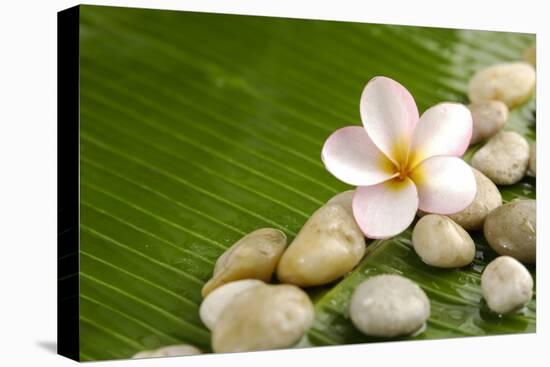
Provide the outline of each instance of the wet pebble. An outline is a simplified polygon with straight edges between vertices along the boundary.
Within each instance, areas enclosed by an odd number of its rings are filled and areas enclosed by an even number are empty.
[[[492,181],[475,168],[472,168],[475,177],[477,189],[474,201],[465,209],[460,212],[447,216],[467,231],[482,229],[485,219],[490,212],[501,205],[502,205],[502,197],[498,189]]]
[[[481,277],[481,285],[483,297],[486,301],[489,308],[493,311],[500,314],[505,314],[516,310],[527,304],[532,299],[533,278],[525,266],[512,257],[506,256],[500,256],[488,264],[484,270]]]
[[[535,70],[531,64],[524,62],[514,62],[494,65],[478,71],[471,79],[468,86],[468,95],[471,102],[475,103],[493,100],[499,100],[504,102],[510,109],[526,101],[532,94],[534,90],[536,81]]]
[[[352,322],[360,331],[367,335],[382,337],[393,337],[401,335],[408,335],[417,331],[423,326],[430,314],[430,305],[428,297],[419,286],[407,278],[397,275],[388,275],[384,274],[372,277],[361,283],[354,291],[351,298],[349,311]]]
[[[245,279],[227,283],[213,290],[202,302],[199,310],[199,314],[202,321],[210,330],[212,330],[224,309],[240,294],[249,289],[261,285],[266,284],[260,280],[254,279]]]
[[[525,176],[529,161],[529,145],[526,139],[516,132],[506,131],[501,131],[493,137],[480,149],[474,154],[471,161],[471,165],[480,171],[490,179],[497,185],[510,185],[518,182]]]
[[[334,196],[326,202],[328,203],[326,204],[335,204],[342,205],[346,210],[349,214],[353,216],[352,202],[354,193],[355,193],[355,190],[348,190]]]
[[[475,256],[475,245],[469,234],[461,227],[449,218],[445,216],[433,214],[429,214],[424,216],[418,221],[413,230],[412,237],[412,241],[414,249],[424,263],[435,267],[446,268],[454,268],[466,266],[472,262]]]
[[[496,134],[499,130],[503,128],[508,118],[508,107],[502,102],[493,100],[491,101],[486,101],[470,104],[468,107],[472,115],[473,129],[470,144],[475,144],[491,137]]]
[[[277,275],[280,282],[293,284],[303,287],[322,285],[329,283],[341,277],[352,270],[358,263],[364,255],[366,246],[364,237],[347,205],[333,203],[324,205],[314,213],[304,225],[282,256],[277,269]]]
[[[312,324],[314,316],[314,308],[307,294],[298,287],[284,284],[286,285],[262,285],[248,289],[241,294],[225,308],[214,327],[212,335],[212,345],[214,352],[239,352],[285,348],[294,345],[302,337]]]
[[[484,226],[484,236],[491,247],[499,254],[511,256],[524,263],[534,263],[536,260],[536,200],[514,200],[495,209],[487,217]]]
[[[216,262],[212,278],[206,283],[202,289],[202,293],[203,297],[207,296],[211,291],[224,284],[232,281],[244,279],[258,279],[267,282],[270,280],[282,254],[286,246],[286,236],[282,231],[271,228],[264,228],[256,230],[245,236],[233,245],[220,256]]]

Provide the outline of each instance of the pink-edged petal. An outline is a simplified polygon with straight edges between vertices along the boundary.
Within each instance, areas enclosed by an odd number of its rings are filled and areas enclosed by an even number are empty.
[[[368,134],[377,147],[397,165],[406,161],[407,156],[414,128],[419,119],[418,109],[412,95],[399,83],[387,77],[375,77],[368,82],[362,93],[360,103],[360,113],[362,121]]]
[[[390,160],[377,148],[371,140],[363,127],[359,126],[348,126],[335,131],[326,141],[323,147],[321,157],[328,171],[342,181],[355,186],[366,186],[376,184],[386,180],[396,175],[394,167]]]
[[[449,156],[436,156],[427,159],[422,162],[410,173],[410,177],[416,185],[420,199],[419,204],[419,208],[426,212],[440,214],[452,214],[461,211],[471,204],[475,196],[477,188],[475,178],[471,167],[460,158]]]
[[[472,117],[468,108],[462,104],[445,102],[436,105],[430,108],[423,113],[416,127],[413,140],[410,151],[409,162],[409,167],[414,167],[423,160],[437,155],[462,156],[470,143],[472,132]]]
[[[358,187],[354,195],[352,203],[354,216],[360,228],[368,238],[379,239],[389,238],[398,234],[405,230],[413,221],[418,208],[419,199],[415,185],[408,177],[403,180],[392,179],[376,185]]]

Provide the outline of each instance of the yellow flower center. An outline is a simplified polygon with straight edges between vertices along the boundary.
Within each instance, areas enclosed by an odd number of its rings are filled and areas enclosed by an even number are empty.
[[[394,165],[394,172],[399,174],[396,178],[397,180],[402,181],[409,177],[413,167],[409,164],[409,160],[407,158],[409,157],[405,157],[404,162],[400,162],[396,165]]]

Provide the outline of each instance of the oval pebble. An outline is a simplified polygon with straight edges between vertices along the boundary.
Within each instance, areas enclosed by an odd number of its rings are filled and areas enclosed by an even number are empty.
[[[524,306],[532,299],[533,278],[525,266],[512,257],[506,256],[500,256],[489,263],[482,273],[481,282],[482,294],[487,303],[488,307],[493,311],[500,314],[505,314],[516,310]]]
[[[524,176],[528,167],[529,155],[529,145],[526,139],[516,132],[506,131],[501,131],[493,137],[480,149],[474,154],[471,161],[471,165],[480,171],[490,179],[497,185],[510,185],[519,182]]]
[[[407,278],[397,275],[388,275],[384,274],[372,277],[361,283],[354,291],[351,298],[349,311],[352,322],[360,331],[367,335],[382,337],[392,337],[414,333],[422,327],[430,315],[430,305],[428,297],[419,286]]]
[[[212,337],[212,347],[215,352],[239,352],[285,348],[294,345],[302,337],[312,324],[314,316],[314,308],[307,294],[298,287],[284,284],[286,285],[264,285],[251,288],[245,291],[225,308],[213,330]]]
[[[304,287],[321,285],[329,283],[341,277],[352,270],[359,262],[363,256],[366,248],[364,236],[357,225],[353,216],[344,206],[337,204],[327,204],[316,211],[304,225],[294,240],[289,246],[281,258],[277,270],[278,279],[282,282],[293,284]]]
[[[355,190],[348,190],[334,196],[326,202],[328,203],[326,204],[336,204],[341,205],[347,210],[349,214],[353,217],[352,201]]]
[[[477,230],[481,229],[488,214],[493,210],[501,205],[502,205],[502,197],[499,190],[492,181],[475,168],[471,168],[475,177],[477,189],[474,201],[465,209],[460,212],[450,215],[448,217],[467,231]]]
[[[484,226],[484,236],[491,247],[499,254],[511,256],[524,263],[534,263],[536,260],[536,200],[515,200],[501,206],[490,213],[487,217]]]
[[[230,303],[234,300],[236,296],[249,289],[261,285],[266,284],[260,280],[254,279],[245,279],[227,283],[213,290],[203,301],[200,306],[199,315],[203,323],[211,330],[213,329],[223,311],[227,306]]]
[[[497,132],[503,128],[508,118],[508,107],[503,102],[491,100],[493,101],[486,101],[470,104],[468,107],[472,115],[473,130],[470,144],[475,144],[485,140],[495,135]]]
[[[266,282],[270,281],[274,271],[286,246],[286,236],[281,230],[270,228],[263,228],[252,232],[242,238],[223,253],[216,262],[212,278],[206,283],[202,289],[202,294],[205,298],[211,291],[224,284],[232,281],[244,279],[258,279]]]
[[[454,268],[466,266],[472,262],[475,256],[475,245],[471,237],[464,229],[447,217],[441,215],[429,214],[424,216],[418,221],[413,230],[412,237],[412,241],[414,249],[424,263],[435,267],[446,268]]]
[[[133,359],[149,358],[164,357],[187,356],[201,354],[201,350],[191,345],[183,344],[178,345],[174,345],[162,347],[154,350],[149,350],[141,351],[137,353],[132,356]]]
[[[471,102],[475,103],[493,100],[499,100],[504,102],[510,109],[526,101],[533,93],[536,79],[535,70],[529,63],[523,62],[514,62],[494,65],[478,71],[471,79],[468,86],[468,95]]]

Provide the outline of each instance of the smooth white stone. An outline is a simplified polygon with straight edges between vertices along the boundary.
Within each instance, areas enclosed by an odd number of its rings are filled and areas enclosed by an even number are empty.
[[[531,299],[532,295],[533,281],[532,277],[528,270],[520,262],[513,258],[508,256],[500,256],[487,265],[482,274],[481,281],[482,294],[490,309],[495,312],[501,314],[505,314],[516,310],[527,304]]]

